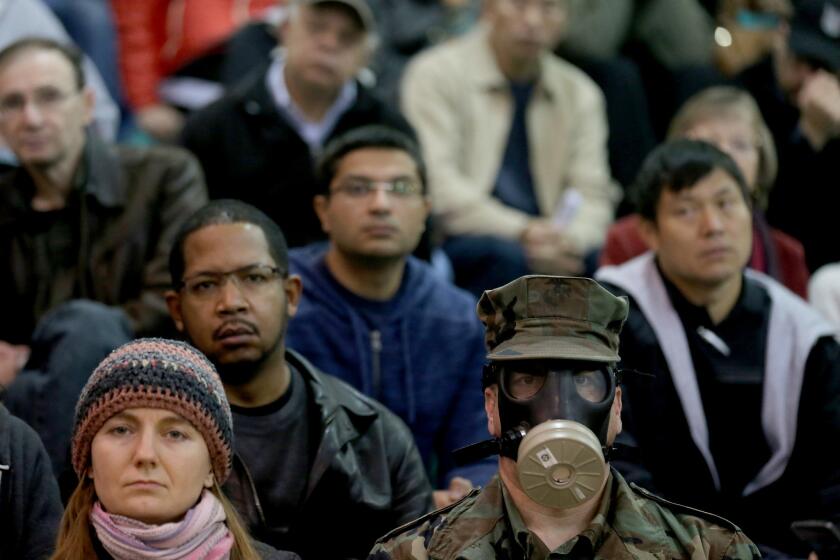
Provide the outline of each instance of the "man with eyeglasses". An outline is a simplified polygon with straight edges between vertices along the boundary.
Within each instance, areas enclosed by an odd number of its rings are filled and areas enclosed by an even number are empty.
[[[315,192],[314,163],[329,140],[349,129],[370,124],[383,124],[409,131],[410,127],[401,115],[378,98],[358,79],[375,46],[375,25],[373,13],[365,0],[289,0],[286,15],[276,31],[282,47],[263,68],[257,69],[219,100],[193,115],[184,127],[183,144],[196,154],[204,169],[211,198],[236,198],[254,205],[264,211],[283,228],[290,246],[295,247],[324,238],[311,204]]]
[[[236,200],[221,200],[210,203],[190,217],[178,233],[169,259],[174,288],[167,293],[167,303],[176,327],[216,365],[234,414],[235,452],[233,472],[224,489],[257,539],[307,558],[362,558],[380,535],[431,509],[431,492],[419,453],[405,424],[382,405],[318,369],[286,345],[285,337],[288,321],[297,314],[303,284],[298,276],[289,274],[286,242],[278,226],[258,209]]]
[[[32,426],[43,439],[57,475],[66,469],[70,432],[76,398],[90,372],[109,351],[133,336],[171,332],[163,295],[168,283],[166,260],[172,238],[185,217],[206,202],[206,192],[198,163],[180,149],[138,148],[108,145],[90,127],[94,102],[92,90],[85,85],[81,54],[75,49],[47,39],[22,39],[0,51],[0,131],[21,165],[0,179],[0,301],[5,314],[0,322],[0,383],[8,384],[7,407]]]
[[[430,265],[411,256],[424,230],[429,209],[425,188],[425,169],[416,143],[399,131],[373,125],[349,131],[330,142],[318,166],[319,190],[314,206],[330,241],[290,251],[292,270],[301,275],[307,287],[295,319],[289,327],[288,343],[320,367],[388,406],[409,425],[436,489],[435,500],[438,508],[462,497],[474,484],[484,485],[495,470],[491,462],[457,468],[452,459],[452,451],[479,438],[485,429],[480,396],[475,390],[476,376],[483,363],[483,332],[473,313],[474,298],[440,278]]]
[[[567,0],[485,0],[481,25],[473,32],[420,54],[407,68],[401,88],[403,111],[417,131],[430,172],[429,189],[435,214],[446,237],[443,248],[452,260],[457,284],[477,294],[527,273],[580,274],[584,269],[584,254],[600,245],[611,221],[618,193],[612,181],[607,160],[607,128],[603,95],[594,83],[579,70],[550,53],[567,25]]]

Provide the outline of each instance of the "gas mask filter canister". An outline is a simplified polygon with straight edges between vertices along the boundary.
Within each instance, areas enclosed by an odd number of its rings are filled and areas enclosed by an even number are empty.
[[[536,502],[548,507],[565,509],[579,505],[589,500],[600,490],[607,473],[607,468],[600,443],[591,431],[577,422],[565,420],[552,420],[540,424],[528,432],[520,444],[517,465],[520,484],[527,495]]]
[[[608,473],[604,452],[611,409],[614,400],[616,384],[614,374],[605,368],[593,369],[589,367],[541,367],[535,364],[514,365],[502,367],[500,372],[499,407],[501,424],[504,431],[515,430],[525,434],[517,446],[513,444],[502,450],[502,454],[516,460],[520,485],[527,495],[536,502],[551,508],[566,509],[585,503],[596,495],[603,485]]]

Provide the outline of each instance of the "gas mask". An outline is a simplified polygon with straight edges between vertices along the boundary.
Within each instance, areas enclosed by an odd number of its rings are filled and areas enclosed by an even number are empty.
[[[606,462],[607,436],[611,410],[617,386],[615,372],[604,363],[543,360],[523,360],[498,363],[489,367],[498,384],[497,395],[502,434],[500,438],[472,446],[476,455],[482,450],[485,457],[492,447],[500,454],[516,461],[520,485],[527,495],[536,502],[549,507],[561,509],[573,507],[588,501],[600,490],[608,473]]]

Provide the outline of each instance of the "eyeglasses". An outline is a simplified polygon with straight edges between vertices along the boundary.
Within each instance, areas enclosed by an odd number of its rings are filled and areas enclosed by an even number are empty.
[[[398,199],[405,199],[416,197],[422,193],[422,188],[418,181],[410,178],[398,178],[393,180],[377,181],[362,179],[351,179],[343,182],[331,189],[331,193],[335,194],[339,193],[351,198],[358,199],[366,198],[376,191],[381,190]]]
[[[68,99],[78,93],[78,91],[70,92],[65,92],[53,87],[44,87],[36,90],[28,97],[18,93],[14,93],[6,96],[0,99],[0,118],[5,119],[10,119],[19,116],[23,111],[27,103],[32,103],[42,112],[55,112],[61,104]]]
[[[231,279],[244,294],[251,295],[259,294],[267,290],[275,279],[287,276],[278,268],[267,265],[251,265],[228,272],[209,273],[202,273],[192,277],[183,279],[181,283],[181,288],[185,289],[188,294],[199,299],[211,299],[217,296],[227,280]]]

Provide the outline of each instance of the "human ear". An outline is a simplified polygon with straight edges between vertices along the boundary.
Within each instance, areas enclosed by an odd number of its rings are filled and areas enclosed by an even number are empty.
[[[299,275],[291,274],[284,281],[284,290],[286,295],[288,316],[291,318],[296,314],[300,301],[303,289],[302,281]]]
[[[95,93],[93,89],[89,87],[85,87],[82,92],[82,99],[84,115],[84,121],[85,125],[89,124],[93,121],[95,104]]]
[[[640,218],[637,229],[640,236],[643,239],[647,246],[655,252],[659,247],[659,237],[657,228],[654,222],[645,218]]]
[[[165,294],[165,300],[170,315],[178,331],[182,333],[184,332],[184,325],[182,317],[181,300],[180,296],[175,290],[168,290]]]
[[[327,210],[329,203],[328,197],[324,195],[316,195],[313,199],[313,207],[317,216],[318,216],[323,233],[330,234],[330,226],[329,217]]]
[[[610,413],[611,416],[608,430],[608,444],[612,445],[617,435],[621,433],[623,426],[621,418],[622,404],[622,391],[620,387],[617,387],[612,407]]]
[[[484,389],[484,404],[488,425],[487,423],[488,432],[495,437],[499,437],[501,434],[501,428],[499,424],[498,415],[497,392],[497,387],[494,385]]]

